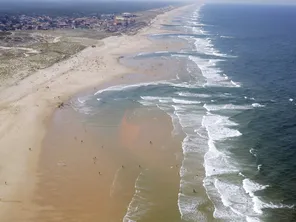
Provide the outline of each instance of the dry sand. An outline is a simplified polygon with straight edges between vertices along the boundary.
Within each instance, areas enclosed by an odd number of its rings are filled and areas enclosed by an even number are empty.
[[[47,121],[60,102],[66,100],[72,95],[86,88],[96,86],[117,76],[121,76],[126,73],[131,73],[133,69],[122,66],[118,62],[118,57],[123,54],[144,51],[150,47],[152,43],[147,39],[146,34],[164,32],[160,28],[160,24],[165,24],[172,16],[186,9],[182,7],[158,16],[153,22],[151,26],[145,28],[137,34],[133,36],[110,37],[103,40],[94,48],[89,47],[67,60],[35,73],[21,81],[17,85],[3,89],[0,93],[0,193],[0,222],[6,222],[31,221],[32,194],[36,186],[38,169],[37,169],[42,141],[46,132]],[[165,50],[161,46],[159,50]]]

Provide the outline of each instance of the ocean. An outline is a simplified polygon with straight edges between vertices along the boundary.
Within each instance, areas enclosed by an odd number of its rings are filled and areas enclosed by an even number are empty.
[[[5,0],[0,2],[0,11],[1,15],[16,15],[20,14],[33,15],[47,15],[55,17],[56,16],[88,16],[112,13],[122,13],[127,11],[132,12],[136,12],[148,10],[162,7],[166,7],[172,5],[180,5],[180,3],[176,2],[159,1],[149,2],[144,1],[140,2],[134,1],[124,1],[124,4],[119,4],[115,1],[80,1],[41,1],[31,0],[21,1],[17,0],[9,1]]]
[[[296,92],[295,88],[296,76],[296,6],[244,5],[224,5],[206,4],[191,8],[168,24],[163,24],[163,29],[177,31],[181,34],[160,34],[148,36],[152,41],[177,39],[186,40],[190,50],[153,52],[134,55],[129,58],[135,61],[149,59],[165,59],[186,61],[185,71],[175,73],[173,78],[159,81],[113,86],[83,97],[75,98],[71,101],[74,109],[93,121],[100,116],[100,111],[117,107],[119,111],[132,106],[139,107],[157,107],[170,115],[174,126],[172,137],[181,134],[185,135],[182,145],[183,158],[180,170],[180,186],[177,203],[181,221],[213,221],[208,215],[209,211],[217,221],[296,221],[296,104]],[[153,204],[149,199],[149,188],[143,186],[150,186],[145,181],[145,172],[141,172],[135,183],[135,194],[130,203],[123,221],[149,221],[144,219],[150,213],[149,209]],[[203,198],[195,194],[196,181],[195,176],[200,156],[204,167],[203,189],[207,197]]]

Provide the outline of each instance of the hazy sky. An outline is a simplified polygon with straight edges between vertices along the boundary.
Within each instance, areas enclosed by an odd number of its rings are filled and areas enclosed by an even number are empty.
[[[32,2],[41,2],[39,3],[46,2],[51,2],[49,1],[56,2],[68,2],[72,1],[79,2],[88,2],[109,1],[138,1],[136,2],[143,1],[168,1],[166,2],[173,1],[185,1],[198,2],[221,3],[247,3],[266,4],[296,4],[296,0],[0,0],[0,2],[27,2],[25,1]]]
[[[213,2],[218,3],[216,2],[223,3],[230,3],[228,2],[235,3],[248,3],[265,4],[296,4],[296,0],[203,0],[206,2]]]

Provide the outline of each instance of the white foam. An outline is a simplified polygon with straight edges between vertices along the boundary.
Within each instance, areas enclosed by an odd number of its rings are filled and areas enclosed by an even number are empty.
[[[196,51],[202,53],[210,55],[214,55],[214,53],[215,53],[220,56],[219,52],[215,51],[213,48],[213,46],[210,39],[208,38],[195,38],[195,44],[194,42],[196,49]],[[205,34],[205,30],[204,32],[201,28],[200,31],[203,34]],[[222,54],[221,55],[222,57]]]
[[[249,222],[260,222],[261,220],[259,218],[250,216],[246,216],[246,221]]]
[[[178,117],[174,114],[173,114],[170,112],[167,113],[170,115],[172,121],[173,127],[172,133],[171,131],[172,136],[179,135],[182,131],[183,130],[179,128],[181,128]]]
[[[249,221],[260,221],[259,219],[263,212],[262,210],[266,208],[290,208],[295,207],[290,205],[276,204],[263,202],[259,197],[255,195],[255,192],[266,189],[269,185],[262,185],[250,180],[246,178],[242,181],[242,185],[229,183],[219,179],[214,179],[214,186],[219,194],[221,199],[222,205],[215,201],[216,208],[214,214],[215,218],[227,219],[231,219],[235,221],[240,221],[244,220]]]
[[[204,31],[197,27],[191,27],[191,30],[194,32],[192,33],[199,34],[205,35],[206,33]],[[192,38],[193,38],[193,37],[192,36]]]
[[[190,84],[186,82],[177,83],[166,81],[158,81],[156,82],[146,82],[137,84],[125,85],[120,85],[112,86],[98,91],[93,95],[97,95],[105,92],[118,91],[122,91],[136,88],[141,87],[149,86],[166,85],[176,87],[184,88],[189,89],[193,89],[197,87],[200,87],[200,85]]]
[[[84,104],[86,100],[84,100],[78,97],[77,99],[79,103]]]
[[[257,167],[258,171],[261,171],[262,168],[262,164],[259,164]]]
[[[181,176],[180,185],[180,192],[178,196],[178,205],[182,220],[187,221],[205,221],[207,216],[201,211],[197,210],[200,206],[204,204],[205,200],[198,195],[192,195],[192,190],[195,185],[195,179],[190,179],[196,174],[195,165],[200,163],[196,162],[195,154],[201,153],[202,145],[202,140],[195,135],[191,134],[193,129],[201,125],[201,119],[202,115],[196,116],[190,116],[187,120],[193,119],[190,123],[185,124],[185,120],[186,116],[184,113],[184,109],[179,109],[178,113],[179,120],[183,126],[183,129],[187,134],[182,143],[183,157],[182,165],[180,169],[180,178]],[[186,190],[190,190],[191,192],[187,192]],[[190,131],[190,127],[192,127]]]
[[[122,168],[120,168],[122,167],[118,168],[114,176],[112,184],[110,188],[110,192],[109,193],[110,197],[113,197],[114,194],[117,186],[118,186],[118,178],[120,171]]]
[[[285,205],[280,203],[278,204],[271,203],[267,203],[261,200],[260,197],[259,197],[254,194],[256,191],[263,190],[269,187],[269,185],[261,185],[252,181],[249,179],[244,179],[243,182],[243,187],[246,193],[251,197],[254,204],[253,208],[255,212],[259,214],[263,214],[263,212],[262,210],[266,208],[276,209],[281,208],[292,208],[295,206],[293,205]]]
[[[270,186],[268,185],[261,185],[255,182],[250,180],[251,179],[244,179],[243,182],[243,187],[246,193],[250,195],[252,197],[256,196],[254,194],[254,192],[265,189]]]
[[[141,99],[149,101],[159,101],[159,100],[164,98],[165,97],[161,97],[147,96],[141,96]]]
[[[248,178],[244,178],[242,181],[242,184],[238,183],[237,184],[231,183],[212,177],[207,177],[204,181],[204,185],[211,195],[217,196],[219,194],[220,199],[212,197],[215,207],[214,217],[220,219],[224,220],[239,221],[260,221],[259,218],[263,213],[263,209],[268,208],[293,208],[293,205],[289,205],[270,203],[265,202],[259,197],[254,194],[258,191],[263,190],[269,187],[268,185],[262,185],[253,181]]]
[[[80,113],[83,114],[88,115],[92,114],[93,110],[91,106],[86,105],[85,102],[91,98],[90,96],[85,96],[83,97],[78,97],[77,99],[73,100],[72,99],[70,103],[71,105],[71,106],[75,111]]]
[[[205,215],[203,215],[201,211],[197,210],[199,206],[200,204],[201,206],[201,200],[194,196],[184,195],[186,194],[179,193],[178,196],[178,205],[181,216],[182,221],[189,221],[196,222],[205,221]]]
[[[203,86],[219,86],[232,87],[236,87],[228,81],[230,80],[226,80],[224,76],[221,73],[222,71],[216,67],[215,63],[221,60],[213,60],[215,59],[209,60],[205,60],[197,57],[191,56],[189,56],[189,59],[195,63],[199,68],[200,69],[202,74],[206,79],[206,84]]]
[[[156,54],[165,54],[170,52],[168,51],[157,51],[153,52],[152,53],[150,52],[145,52],[139,53],[135,56],[146,56]],[[157,35],[159,34],[153,36],[162,36],[162,34]]]
[[[271,203],[269,203],[263,202],[260,198],[255,196],[253,199],[254,203],[254,208],[257,213],[262,214],[263,214],[263,209],[292,209],[296,206],[292,205],[287,205],[279,203],[277,204],[269,202]]]
[[[295,100],[292,98],[290,98],[289,101],[292,102]]]
[[[230,121],[228,117],[208,113],[208,115],[204,116],[202,124],[206,129],[208,132],[209,138],[213,140],[214,141],[222,140],[233,137],[237,137],[243,135],[237,130],[232,128],[228,128],[238,125],[234,122]]]
[[[225,74],[223,74],[224,78],[227,80],[230,78]]]
[[[246,105],[237,105],[229,104],[221,105],[205,104],[204,107],[207,111],[211,111],[226,110],[244,110],[251,109],[251,107]]]
[[[206,175],[208,177],[215,175],[227,174],[234,173],[238,173],[239,171],[237,168],[232,165],[232,161],[228,156],[221,152],[217,150],[217,149],[213,140],[209,140],[208,143],[209,151],[205,154],[204,159],[204,163]]]
[[[188,110],[187,111],[188,106],[186,105],[173,105],[173,106],[175,110],[174,114],[177,116],[180,124],[183,128],[183,130],[186,130],[186,128],[190,128],[192,131],[199,126],[200,126],[201,120],[202,115],[191,110],[190,114]]]
[[[214,217],[222,220],[239,221],[246,221],[248,216],[256,217],[258,213],[253,209],[254,205],[251,197],[247,195],[247,194],[243,188],[242,184],[233,184],[216,178],[217,175],[230,174],[236,174],[240,173],[238,168],[226,153],[219,151],[216,147],[215,141],[219,141],[228,138],[239,136],[242,134],[239,131],[229,127],[237,126],[237,124],[229,120],[227,117],[213,114],[209,112],[206,116],[204,116],[202,125],[206,128],[209,137],[208,144],[209,149],[204,158],[204,164],[206,172],[206,177],[204,180],[204,185],[209,195],[215,206]],[[248,191],[253,191],[256,189],[247,187]],[[245,182],[245,186],[251,183]],[[211,108],[204,106],[209,110]]]
[[[224,35],[220,36],[220,38],[233,39],[233,37],[229,36],[222,36]]]
[[[202,53],[209,55],[213,55],[219,57],[233,57],[226,54],[224,54],[215,49],[213,43],[212,45],[212,40],[209,38],[195,38],[195,43],[196,51]],[[201,28],[197,31],[197,33],[195,28],[194,30],[193,28],[193,32],[196,32],[196,35],[197,34],[201,33],[204,35],[208,35],[206,34],[208,33]]]
[[[233,184],[223,181],[219,179],[214,179],[214,186],[219,194],[222,204],[216,203],[216,208],[214,213],[214,217],[221,219],[227,219],[233,221],[244,221],[247,215],[254,215],[254,211],[252,209],[252,203],[251,198],[248,197],[244,192],[241,186],[239,185]]]
[[[182,82],[180,83],[167,83],[167,84],[172,86],[177,87],[188,89],[195,89],[196,87],[200,87],[200,85],[198,84],[194,84],[186,82]]]
[[[254,103],[251,105],[255,108],[265,107],[266,106],[258,103]]]
[[[209,111],[207,115],[203,116],[202,125],[206,130],[208,134],[208,150],[204,157],[204,163],[206,174],[206,176],[218,175],[228,173],[239,173],[238,169],[231,164],[232,160],[230,160],[228,156],[217,149],[214,142],[224,140],[230,138],[241,136],[241,134],[239,131],[229,127],[237,126],[237,124],[229,120],[228,117],[217,115],[211,114]]]
[[[166,112],[171,118],[173,126],[173,129],[171,133],[173,137],[174,136],[180,134],[182,131],[179,122],[178,116],[174,114],[171,104],[173,101],[172,102],[172,97],[163,97],[145,96],[141,96],[141,98],[142,100],[137,101],[140,102],[142,105],[147,106],[156,106],[160,109]]]
[[[127,85],[120,85],[112,86],[98,91],[93,95],[97,95],[100,94],[104,92],[111,91],[122,91],[124,90],[131,89],[144,86],[155,85],[168,84],[172,84],[166,81],[160,81],[158,82],[153,82],[143,83]]]
[[[154,52],[154,54],[160,54],[169,53],[169,51],[158,51]]]
[[[208,33],[202,29],[200,29],[200,32],[205,35]]]
[[[194,101],[188,100],[177,99],[173,98],[172,101],[177,104],[199,104],[202,102],[198,101]]]
[[[144,174],[142,171],[137,178],[135,184],[135,192],[130,203],[129,203],[127,211],[124,217],[123,218],[123,222],[137,221],[141,219],[142,216],[147,213],[152,203],[148,201],[145,194],[144,195],[145,189],[139,184],[141,184],[141,180],[143,180]]]
[[[255,157],[257,157],[257,154],[255,149],[252,148],[248,151]]]
[[[138,100],[138,102],[144,106],[155,106],[155,103],[150,101],[144,100]]]
[[[205,98],[210,98],[211,96],[212,95],[204,94],[199,94],[187,92],[180,92],[176,93],[176,94],[183,97],[190,97]]]
[[[240,171],[238,175],[242,176],[242,177],[246,178],[246,176],[242,173]]]
[[[141,56],[149,54],[150,53],[140,52],[142,53],[138,53],[137,56]]]
[[[232,79],[231,82],[235,87],[241,87],[241,84],[237,82],[234,82]]]
[[[207,146],[206,148],[206,143],[203,142],[204,140],[200,138],[193,134],[187,134],[182,143],[182,149],[184,157],[183,163],[180,174],[181,176],[185,176],[184,172],[190,172],[190,174],[195,175],[195,169],[191,167],[184,166],[184,163],[190,158],[194,160],[195,160],[194,156],[192,156],[192,154],[203,153],[205,153]],[[192,166],[193,162],[189,165]]]

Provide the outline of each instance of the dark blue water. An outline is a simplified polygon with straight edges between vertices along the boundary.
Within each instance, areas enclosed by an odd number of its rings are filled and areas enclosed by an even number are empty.
[[[28,15],[38,15],[61,16],[86,16],[113,13],[131,12],[135,12],[153,9],[162,7],[166,7],[170,5],[181,5],[177,2],[157,1],[140,1],[142,2],[134,1],[123,1],[119,3],[116,1],[94,1],[90,0],[78,1],[55,1],[21,0],[0,0],[0,16],[9,15],[25,14]]]
[[[238,143],[246,152],[252,148],[256,164],[260,166],[260,169],[253,178],[264,184],[271,185],[261,193],[284,204],[292,205],[296,203],[296,105],[295,101],[296,97],[296,7],[292,6],[212,5],[205,5],[201,11],[201,22],[210,26],[203,27],[209,34],[216,35],[212,39],[215,47],[222,52],[236,56],[236,59],[221,61],[218,66],[234,80],[242,83],[243,93],[261,100],[265,107],[261,109],[248,110],[232,118],[241,124],[240,131],[243,135],[239,138]],[[268,220],[273,221],[296,221],[296,210],[292,209],[276,209],[270,210]]]

